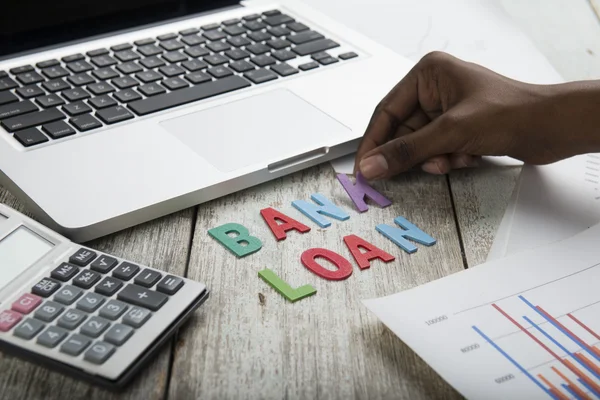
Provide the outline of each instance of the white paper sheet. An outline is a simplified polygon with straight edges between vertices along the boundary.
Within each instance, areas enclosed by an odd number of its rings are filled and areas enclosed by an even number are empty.
[[[569,378],[576,388],[593,398],[591,384],[600,385],[600,377],[583,364],[581,354],[596,368],[600,368],[600,248],[600,224],[564,241],[487,263],[416,288],[386,297],[364,301],[365,305],[388,327],[437,371],[445,379],[468,399],[551,399],[550,387],[539,375],[549,382],[567,398],[574,398],[562,384],[568,384],[553,368]],[[544,311],[557,320],[544,316]],[[590,388],[581,383],[578,378],[582,379]],[[570,369],[568,363],[576,366]]]

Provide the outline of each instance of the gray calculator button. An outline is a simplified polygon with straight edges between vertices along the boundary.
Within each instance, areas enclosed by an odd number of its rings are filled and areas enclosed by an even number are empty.
[[[118,262],[115,258],[103,255],[102,255],[92,263],[90,267],[91,269],[101,273],[106,273],[116,266]]]
[[[167,275],[157,286],[157,290],[164,293],[171,295],[176,293],[184,284],[184,282],[182,278],[171,275]]]
[[[106,276],[102,281],[95,286],[95,290],[96,292],[107,296],[111,296],[115,294],[123,285],[123,281],[109,276]]]
[[[149,310],[139,307],[132,307],[125,315],[123,318],[123,323],[131,326],[135,328],[139,328],[149,319],[152,314]]]
[[[66,285],[58,291],[54,298],[58,302],[68,305],[72,304],[76,299],[80,297],[83,291],[79,288],[70,285]]]
[[[100,309],[99,314],[102,318],[103,317],[107,318],[111,320],[115,320],[121,316],[127,309],[127,305],[124,303],[117,300],[110,300],[105,306]]]
[[[73,284],[79,287],[86,289],[90,288],[100,279],[101,275],[94,271],[88,270],[84,270],[72,280]]]
[[[47,322],[53,321],[64,309],[64,307],[58,303],[51,301],[46,301],[41,307],[37,309],[34,315],[37,319]]]
[[[46,347],[53,348],[59,343],[67,336],[68,332],[64,329],[54,326],[49,326],[46,330],[39,335],[37,339],[37,343]]]
[[[106,299],[102,296],[92,292],[88,292],[82,299],[78,301],[76,307],[83,311],[89,312],[93,312],[101,306]]]
[[[51,272],[51,277],[59,280],[65,282],[69,280],[76,275],[79,269],[77,266],[64,262]]]
[[[61,284],[57,281],[51,278],[44,278],[34,286],[33,286],[31,292],[42,297],[48,297],[60,288]]]
[[[82,335],[77,334],[73,334],[61,345],[60,350],[62,352],[73,356],[77,356],[91,343],[90,339]]]
[[[140,267],[134,264],[127,262],[123,262],[112,273],[113,277],[127,281],[129,280],[139,271]]]
[[[153,287],[156,283],[163,276],[159,272],[148,269],[144,269],[134,280],[134,283],[146,287]]]
[[[85,335],[96,338],[103,332],[105,331],[111,322],[103,318],[97,317],[92,317],[81,326],[80,332]]]
[[[122,301],[135,305],[147,308],[153,311],[159,310],[168,300],[168,296],[164,294],[133,284],[128,284],[125,288],[118,293],[117,298]]]
[[[38,333],[42,330],[45,325],[41,322],[32,318],[28,318],[17,327],[14,331],[14,335],[24,339],[28,340],[34,337]]]
[[[69,262],[76,265],[81,266],[85,266],[91,262],[96,256],[96,253],[90,250],[84,248],[80,248],[77,252],[70,257]]]
[[[134,329],[129,326],[121,324],[116,324],[109,329],[104,337],[104,340],[115,345],[120,346],[128,340],[134,332]]]
[[[86,352],[84,356],[85,360],[95,364],[102,364],[113,354],[115,350],[115,346],[105,342],[99,341],[93,344]]]
[[[57,324],[62,327],[67,329],[72,330],[76,328],[80,325],[82,321],[86,319],[86,314],[76,309],[69,309],[57,320]]]

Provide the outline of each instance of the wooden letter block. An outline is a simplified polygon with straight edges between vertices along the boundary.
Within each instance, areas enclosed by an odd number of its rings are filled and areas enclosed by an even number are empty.
[[[321,248],[312,248],[303,252],[301,256],[301,260],[304,266],[320,277],[330,280],[343,280],[348,278],[352,273],[352,266],[350,262],[342,256],[332,251]],[[323,258],[331,262],[337,267],[337,271],[332,271],[325,268],[314,260],[318,257]]]
[[[244,257],[260,250],[262,246],[262,242],[257,238],[249,235],[249,232],[243,225],[235,223],[229,223],[213,228],[208,231],[208,232],[213,238],[217,240],[229,250],[238,257]],[[234,237],[229,236],[230,233],[235,233]]]
[[[286,239],[286,232],[290,230],[296,230],[302,233],[310,232],[310,227],[303,224],[270,207],[261,210],[260,213],[278,241]],[[283,222],[280,224],[277,222],[279,221]]]
[[[376,225],[376,230],[389,239],[408,253],[413,253],[417,251],[417,247],[406,239],[408,238],[413,241],[427,246],[431,246],[435,244],[436,240],[411,223],[403,217],[399,216],[393,221],[402,228],[393,227],[385,224]]]
[[[310,285],[304,285],[295,289],[294,289],[288,284],[276,275],[272,270],[266,268],[258,272],[258,275],[268,284],[272,287],[289,301],[294,302],[317,293],[316,289]]]
[[[379,259],[385,262],[393,261],[395,257],[361,238],[356,235],[347,235],[343,239],[358,265],[362,269],[370,268],[370,260]],[[361,248],[367,250],[365,253],[361,252]]]
[[[360,172],[356,176],[356,181],[353,185],[347,175],[338,173],[337,178],[345,190],[360,212],[364,212],[368,210],[368,207],[365,201],[365,197],[369,198],[381,207],[386,207],[392,204],[392,202],[374,189],[369,185]]]
[[[311,197],[314,202],[318,204],[318,205],[302,200],[297,200],[292,202],[292,205],[302,213],[322,228],[325,228],[331,225],[331,222],[327,219],[323,217],[323,215],[343,221],[349,219],[350,215],[330,201],[322,194],[312,194]]]

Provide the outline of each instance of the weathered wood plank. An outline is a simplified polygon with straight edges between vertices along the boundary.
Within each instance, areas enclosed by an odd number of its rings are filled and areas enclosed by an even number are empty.
[[[174,399],[203,398],[211,399],[228,398],[455,398],[459,395],[361,305],[361,299],[391,294],[464,269],[446,179],[418,173],[379,183],[376,187],[394,202],[386,210],[373,206],[364,214],[358,215],[329,166],[319,166],[200,206],[192,249],[188,278],[204,281],[212,292],[204,313],[198,314],[180,338],[176,350],[169,397]],[[388,264],[375,261],[370,269],[362,271],[355,266],[352,276],[340,282],[322,280],[302,266],[299,255],[308,248],[319,247],[330,249],[352,259],[341,238],[348,234],[356,234],[396,256],[397,260]],[[401,214],[438,239],[438,244],[430,248],[422,247],[414,254],[408,255],[375,231],[375,225],[381,223],[393,224],[393,218]],[[207,230],[228,222],[241,223],[264,242],[262,250],[243,259],[237,259],[207,234]],[[334,221],[328,229],[321,229],[290,206],[292,200],[307,199],[315,192],[321,193],[350,212],[350,221]],[[277,243],[258,212],[269,205],[312,227],[311,233],[290,232],[286,241]],[[319,290],[316,295],[292,304],[288,303],[257,276],[257,272],[267,266],[295,287],[309,283]]]
[[[114,393],[91,386],[85,383],[7,355],[0,354],[0,399],[48,399],[163,399],[167,390],[170,359],[172,345],[168,344],[149,366],[141,372],[131,386],[121,393]],[[184,275],[191,234],[194,209],[190,209],[88,243],[91,247],[150,266],[177,274]],[[20,211],[25,211],[18,201],[3,189],[0,189],[0,201]]]

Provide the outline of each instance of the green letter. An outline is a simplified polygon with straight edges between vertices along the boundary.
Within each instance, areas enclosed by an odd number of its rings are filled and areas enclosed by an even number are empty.
[[[242,225],[235,223],[228,223],[218,227],[212,228],[208,232],[211,236],[220,242],[233,253],[238,257],[243,257],[256,252],[261,249],[262,245],[261,241],[257,238],[249,235],[249,231]],[[237,236],[231,237],[227,234],[234,232]]]
[[[314,294],[318,291],[309,284],[302,286],[296,289],[294,289],[288,284],[277,276],[272,270],[266,268],[258,272],[259,277],[260,277],[289,301],[294,302]]]

